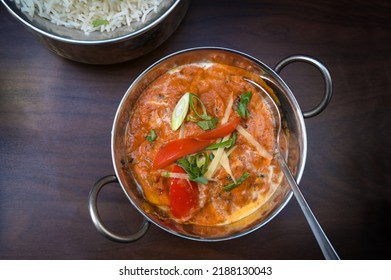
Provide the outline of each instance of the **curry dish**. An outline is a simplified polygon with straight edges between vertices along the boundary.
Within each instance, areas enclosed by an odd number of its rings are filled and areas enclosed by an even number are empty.
[[[249,215],[264,205],[277,189],[282,179],[282,174],[277,162],[273,158],[273,149],[275,142],[273,117],[269,108],[256,88],[244,79],[250,79],[256,82],[273,96],[273,90],[257,75],[237,67],[214,63],[192,63],[175,68],[163,74],[149,85],[140,96],[131,115],[126,133],[126,151],[130,164],[130,168],[146,199],[149,203],[157,206],[169,218],[181,223],[208,226],[223,225],[235,222]],[[282,149],[286,151],[286,137],[281,137]]]

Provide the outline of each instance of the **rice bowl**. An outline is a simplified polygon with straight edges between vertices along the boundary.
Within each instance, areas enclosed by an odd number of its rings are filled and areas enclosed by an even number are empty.
[[[56,24],[72,28],[79,29],[88,34],[94,31],[109,32],[123,26],[131,26],[133,22],[146,23],[148,14],[158,12],[159,6],[163,1],[161,0],[128,0],[124,1],[116,0],[105,0],[103,1],[91,0],[12,0],[22,12],[26,13],[30,17],[38,16],[47,19]]]
[[[103,14],[84,12],[91,19],[70,24],[59,15],[55,18],[60,18],[62,25],[53,22],[49,13],[43,16],[44,8],[37,5],[38,0],[0,0],[11,14],[21,23],[43,44],[50,50],[63,57],[76,61],[91,64],[110,64],[122,62],[137,58],[153,50],[167,40],[178,27],[188,10],[190,0],[150,0],[142,2],[149,4],[132,11],[128,10],[116,12],[122,6],[111,7],[112,14],[107,13],[103,19]],[[55,1],[41,0],[40,3],[53,4],[51,11],[61,2],[68,3],[76,3],[76,0]],[[35,6],[32,8],[17,7],[23,2]],[[107,9],[114,3],[119,3],[125,1],[106,1]],[[104,6],[101,1],[85,1],[86,3],[98,2]],[[93,24],[97,25],[92,29],[87,24]],[[125,3],[137,2],[129,0]],[[113,20],[114,14],[118,18]],[[83,24],[87,26],[82,30]],[[32,17],[29,13],[34,13]],[[133,23],[130,18],[134,18]],[[139,4],[131,4],[136,6]]]

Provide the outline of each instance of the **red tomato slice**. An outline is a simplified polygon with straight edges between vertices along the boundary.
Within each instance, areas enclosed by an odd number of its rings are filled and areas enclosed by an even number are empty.
[[[207,131],[197,136],[195,139],[200,140],[215,140],[219,138],[223,137],[233,132],[239,124],[240,122],[240,117],[237,117],[231,121],[224,124],[212,130]]]
[[[193,154],[201,151],[211,144],[215,140],[219,138],[223,137],[229,134],[235,130],[238,125],[240,121],[240,117],[236,117],[235,119],[217,128],[203,133],[194,138],[185,138],[174,140],[168,143],[161,149],[160,149],[155,157],[153,164],[153,169],[158,169],[163,168],[173,163],[177,160],[187,155]]]
[[[192,181],[176,178],[171,178],[169,191],[170,207],[171,214],[176,218],[181,219],[187,219],[191,217],[197,208],[199,199],[199,193],[197,183]],[[180,166],[174,165],[172,172],[177,173],[186,173]]]
[[[211,144],[211,140],[205,140],[201,141],[191,138],[184,138],[180,139],[174,140],[166,144],[163,148],[159,150],[155,157],[153,164],[153,169],[158,169],[163,168],[173,163],[177,160],[187,155],[196,153],[202,150]]]

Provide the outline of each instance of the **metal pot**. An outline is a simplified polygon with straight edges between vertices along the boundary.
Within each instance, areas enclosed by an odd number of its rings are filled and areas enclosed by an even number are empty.
[[[112,32],[93,32],[87,35],[82,31],[57,25],[46,19],[35,16],[31,18],[20,10],[13,1],[7,0],[0,0],[11,14],[20,22],[44,45],[50,50],[63,57],[76,61],[91,64],[112,64],[126,61],[137,58],[153,50],[163,43],[177,28],[187,12],[191,0],[164,0],[159,7],[159,12],[149,14],[145,23],[135,23],[130,26],[122,27],[117,29]]]
[[[125,152],[124,138],[130,115],[138,97],[149,84],[164,73],[179,65],[196,62],[216,62],[241,67],[258,74],[273,88],[281,104],[285,125],[289,130],[290,136],[287,160],[289,166],[298,183],[302,176],[305,164],[307,151],[307,139],[304,118],[313,117],[325,109],[330,100],[332,93],[332,82],[328,71],[322,63],[308,56],[291,56],[278,63],[274,70],[255,58],[243,53],[225,48],[209,47],[202,47],[181,51],[165,57],[148,68],[134,81],[125,94],[117,110],[112,129],[111,149],[115,175],[107,176],[97,181],[89,195],[89,206],[91,217],[98,231],[110,239],[121,242],[128,242],[136,240],[146,233],[150,222],[166,231],[175,235],[189,239],[203,241],[218,241],[231,239],[239,237],[258,229],[266,224],[271,220],[282,210],[292,197],[292,193],[287,183],[284,179],[275,193],[265,205],[250,215],[241,220],[229,225],[207,227],[203,226],[192,226],[177,223],[172,220],[162,220],[157,216],[152,214],[156,209],[145,200],[136,182],[124,164]],[[142,226],[135,234],[127,235],[120,235],[113,232],[104,225],[99,215],[97,207],[97,197],[102,187],[112,182],[118,182],[131,203],[145,218]],[[283,67],[295,61],[310,63],[319,69],[324,78],[325,86],[325,92],[321,102],[313,110],[302,112],[292,92],[278,74]]]

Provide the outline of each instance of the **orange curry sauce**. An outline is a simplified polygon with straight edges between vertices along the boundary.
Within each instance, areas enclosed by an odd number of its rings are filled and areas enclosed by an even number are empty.
[[[163,176],[164,171],[171,171],[173,163],[162,170],[153,170],[152,165],[157,152],[169,142],[182,137],[192,137],[205,132],[194,122],[185,120],[180,129],[173,131],[171,127],[171,119],[172,113],[179,99],[187,92],[197,95],[205,106],[208,114],[219,119],[216,127],[220,126],[225,113],[229,113],[228,122],[238,116],[236,110],[241,95],[246,92],[251,91],[253,96],[247,107],[249,114],[246,119],[241,119],[239,126],[246,131],[272,156],[274,143],[273,118],[267,104],[263,103],[262,98],[257,89],[243,79],[245,77],[251,79],[264,87],[267,91],[272,92],[271,88],[257,75],[242,69],[217,63],[197,63],[180,66],[164,74],[150,84],[144,91],[138,100],[130,119],[126,136],[127,154],[131,161],[131,168],[134,175],[143,190],[146,200],[164,210],[170,218],[177,219],[171,215],[170,210],[169,188],[171,179]],[[232,223],[250,214],[265,203],[279,185],[282,175],[277,163],[270,157],[262,156],[254,146],[238,131],[234,148],[229,151],[229,165],[233,175],[237,180],[245,173],[249,173],[249,177],[232,190],[226,191],[223,187],[233,183],[232,178],[224,167],[219,165],[207,184],[197,183],[198,189],[198,204],[192,215],[178,221],[200,225],[215,225]],[[156,138],[152,143],[145,138],[152,129],[156,132]],[[230,103],[232,108],[226,108]],[[194,114],[189,110],[189,115]],[[208,155],[213,151],[207,151]]]

